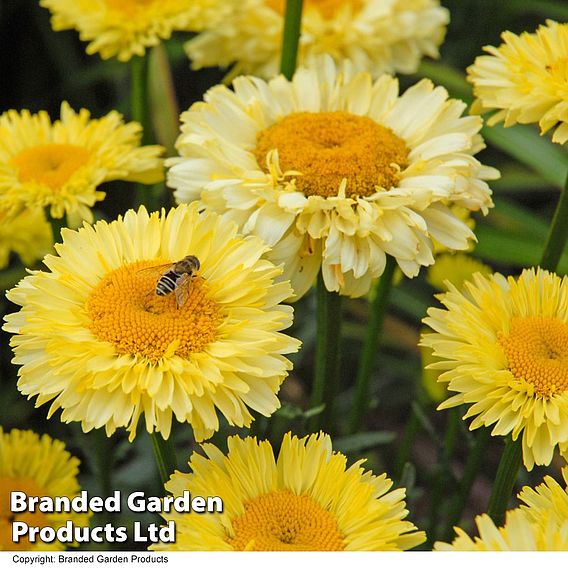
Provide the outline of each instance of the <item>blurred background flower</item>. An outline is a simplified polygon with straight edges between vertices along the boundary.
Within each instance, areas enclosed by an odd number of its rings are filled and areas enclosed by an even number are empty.
[[[476,98],[473,111],[483,113],[496,110],[488,120],[489,126],[503,121],[506,127],[516,124],[539,123],[542,135],[554,127],[552,140],[563,145],[568,138],[568,26],[548,19],[546,25],[541,25],[534,33],[524,32],[520,36],[506,30],[501,37],[503,42],[499,47],[487,46],[483,49],[490,54],[477,57],[474,64],[468,68],[468,79],[473,85]]]
[[[440,6],[439,0],[415,0],[411,2],[404,0],[304,0],[300,45],[300,62],[306,64],[315,56],[328,53],[338,63],[344,59],[350,59],[358,70],[368,71],[375,77],[385,72],[412,73],[416,71],[423,56],[438,58],[438,47],[442,43],[449,18],[448,10]],[[221,20],[214,18],[204,26],[204,30],[186,44],[186,51],[195,69],[211,66],[227,67],[234,65],[230,75],[252,74],[267,78],[278,75],[285,5],[285,0],[230,0],[220,3],[231,7],[231,12]]]
[[[40,5],[50,10],[52,14],[51,23],[55,31],[76,29],[82,41],[90,42],[86,50],[89,55],[97,53],[104,59],[116,57],[121,61],[127,61],[134,55],[141,56],[145,54],[146,49],[170,38],[174,31],[200,30],[206,25],[215,25],[226,11],[224,2],[217,0],[122,0],[41,0]]]
[[[46,219],[43,209],[26,209],[13,217],[0,213],[0,269],[5,268],[9,263],[11,253],[16,253],[24,265],[31,266],[52,250],[53,238],[51,225]]]
[[[61,118],[53,122],[45,111],[33,114],[26,110],[19,112],[11,109],[0,116],[0,212],[6,216],[14,216],[27,209],[46,208],[52,218],[58,219],[66,216],[69,226],[77,227],[83,220],[93,222],[92,206],[105,197],[105,193],[97,188],[104,182],[119,179],[150,184],[160,181],[163,177],[161,155],[163,149],[158,146],[141,146],[141,126],[133,122],[125,124],[121,115],[114,110],[100,119],[91,119],[89,111],[82,109],[76,113],[65,101],[61,106]]]
[[[12,521],[22,521],[31,526],[59,528],[71,520],[75,526],[88,526],[90,514],[76,513],[44,513],[40,511],[17,513],[10,513],[10,496],[12,491],[21,491],[30,496],[43,496],[52,497],[61,496],[73,498],[80,493],[80,487],[77,480],[80,462],[67,451],[64,443],[45,434],[41,436],[30,430],[12,430],[5,433],[0,425],[0,550],[33,551],[53,551],[65,549],[65,545],[55,539],[52,543],[32,542],[27,537],[22,537],[19,543],[12,542]]]

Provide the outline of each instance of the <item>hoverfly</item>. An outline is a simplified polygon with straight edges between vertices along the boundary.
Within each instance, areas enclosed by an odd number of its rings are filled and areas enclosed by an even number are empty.
[[[137,272],[142,273],[154,272],[159,276],[156,283],[155,292],[157,296],[165,296],[175,291],[175,295],[178,309],[186,303],[189,296],[190,285],[197,272],[200,268],[200,261],[196,256],[188,255],[182,259],[173,263],[168,263],[143,269]]]

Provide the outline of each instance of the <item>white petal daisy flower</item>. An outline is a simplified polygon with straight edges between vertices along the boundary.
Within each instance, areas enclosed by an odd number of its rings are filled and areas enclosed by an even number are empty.
[[[243,233],[259,235],[272,249],[268,256],[273,262],[285,264],[283,278],[291,280],[297,299],[307,292],[321,267],[327,289],[358,297],[368,292],[372,281],[383,273],[387,255],[393,255],[406,276],[416,276],[421,266],[433,264],[433,239],[452,250],[466,250],[475,234],[449,209],[454,203],[469,210],[487,212],[493,203],[486,180],[498,178],[497,170],[481,165],[474,155],[485,146],[479,134],[482,122],[478,116],[461,116],[466,104],[449,98],[446,90],[424,79],[400,95],[397,79],[386,75],[374,82],[369,72],[354,73],[347,64],[339,71],[328,57],[316,67],[299,69],[291,82],[280,76],[268,82],[252,77],[238,77],[232,87],[216,86],[206,93],[204,102],[198,102],[182,115],[182,131],[176,144],[180,157],[170,159],[168,181],[178,202],[201,200],[205,206],[236,221]]]

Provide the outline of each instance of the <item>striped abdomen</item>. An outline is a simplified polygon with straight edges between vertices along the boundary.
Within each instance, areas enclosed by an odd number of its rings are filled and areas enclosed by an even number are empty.
[[[170,269],[161,276],[156,285],[156,294],[160,296],[164,296],[172,292],[176,289],[176,284],[179,278],[183,275],[171,269]]]

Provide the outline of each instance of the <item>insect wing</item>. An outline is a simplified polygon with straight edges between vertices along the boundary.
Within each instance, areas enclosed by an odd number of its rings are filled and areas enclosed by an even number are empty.
[[[163,275],[166,271],[172,267],[172,263],[166,263],[161,265],[153,266],[141,269],[136,272],[137,275],[144,276],[154,275],[157,279]]]
[[[180,308],[187,302],[189,295],[190,286],[192,278],[189,274],[185,273],[179,278],[176,284],[175,293],[176,297],[177,307]]]

